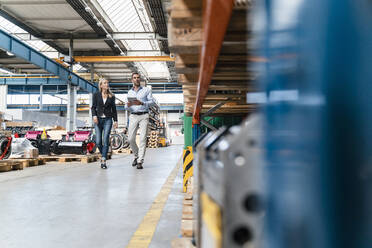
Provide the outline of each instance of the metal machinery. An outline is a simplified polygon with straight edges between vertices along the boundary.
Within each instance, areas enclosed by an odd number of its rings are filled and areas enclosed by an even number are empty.
[[[262,78],[260,83],[267,99],[263,112],[264,120],[265,174],[267,178],[267,213],[265,219],[265,247],[275,248],[342,247],[364,248],[372,247],[372,112],[371,106],[372,92],[372,70],[370,69],[372,60],[372,0],[307,0],[303,1],[281,0],[257,1],[258,7],[255,11],[255,32],[261,45],[260,55],[269,60],[260,66]]]
[[[37,147],[40,155],[50,155],[53,149],[55,141],[48,138],[50,138],[47,134],[47,138],[43,139],[41,138],[43,131],[27,131],[26,135],[25,133],[25,138],[27,138],[36,149]]]
[[[262,234],[264,210],[264,188],[262,142],[262,117],[254,115],[240,126],[234,126],[229,129],[223,128],[207,134],[197,146],[196,161],[198,188],[199,209],[197,209],[199,226],[197,236],[198,247],[227,247],[232,248],[250,245],[257,247],[260,243]]]
[[[9,157],[11,154],[11,149],[12,137],[10,137],[0,134],[0,160],[9,158]]]
[[[253,12],[255,28],[253,34],[261,48],[258,54],[268,61],[254,67],[260,71],[259,81],[262,92],[255,96],[262,105],[262,124],[251,119],[253,125],[243,125],[239,128],[223,129],[207,134],[197,145],[197,152],[194,158],[199,180],[200,208],[198,214],[197,242],[201,248],[210,247],[321,248],[372,248],[372,84],[372,1],[368,0],[267,0],[258,2]]]
[[[67,135],[63,135],[62,139],[56,142],[55,143],[52,152],[56,154],[79,154],[94,153],[96,149],[96,147],[94,141],[94,136],[92,132],[90,131],[76,131],[74,132],[68,132]]]
[[[166,128],[164,123],[160,123],[158,130],[159,131],[158,142],[160,147],[165,147],[169,144],[167,144],[166,135]]]

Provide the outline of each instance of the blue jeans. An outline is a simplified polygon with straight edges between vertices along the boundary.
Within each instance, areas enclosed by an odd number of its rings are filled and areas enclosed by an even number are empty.
[[[106,161],[109,145],[110,134],[112,126],[113,123],[112,118],[100,118],[99,116],[98,120],[98,124],[95,124],[96,140],[96,145],[102,155],[102,159]],[[103,137],[103,145],[102,142],[102,135]]]

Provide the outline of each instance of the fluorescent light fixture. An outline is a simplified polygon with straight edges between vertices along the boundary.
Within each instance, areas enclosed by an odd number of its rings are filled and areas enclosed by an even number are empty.
[[[0,68],[0,72],[2,73],[9,74],[14,74],[12,72],[5,69]]]

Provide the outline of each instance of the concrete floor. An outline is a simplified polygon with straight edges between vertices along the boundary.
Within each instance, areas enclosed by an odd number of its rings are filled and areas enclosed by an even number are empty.
[[[51,248],[73,248],[77,247],[104,248],[122,248],[126,246],[153,202],[167,178],[178,162],[182,154],[182,146],[173,146],[165,148],[148,149],[146,156],[143,170],[134,169],[131,165],[133,155],[114,155],[113,159],[109,161],[109,170],[101,170],[98,163],[85,164],[73,163],[65,164],[49,163],[43,166],[27,168],[22,171],[13,171],[0,174],[0,247],[13,248]],[[180,231],[182,211],[182,166],[181,166],[149,247],[154,248],[161,248],[170,247],[170,241],[180,235]]]

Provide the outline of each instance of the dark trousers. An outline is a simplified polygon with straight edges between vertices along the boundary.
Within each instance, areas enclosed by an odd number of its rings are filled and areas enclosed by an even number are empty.
[[[112,118],[100,118],[99,116],[98,120],[99,120],[98,124],[95,124],[96,140],[96,145],[102,155],[102,159],[106,160],[108,151],[109,146],[109,142],[112,125],[113,123]]]

